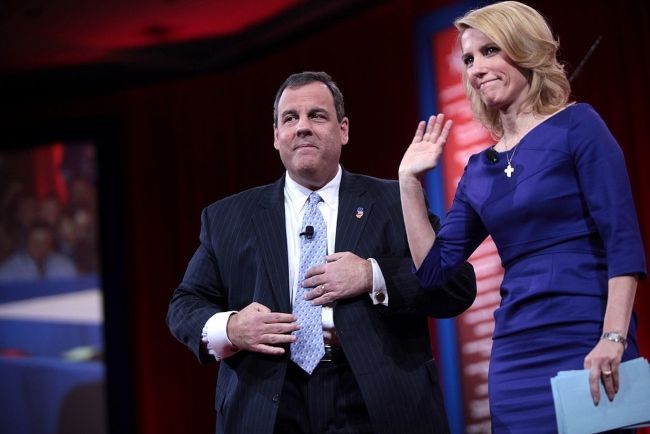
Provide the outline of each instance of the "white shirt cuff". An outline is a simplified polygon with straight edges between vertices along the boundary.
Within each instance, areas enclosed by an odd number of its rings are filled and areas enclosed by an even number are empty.
[[[373,285],[372,292],[368,293],[371,299],[375,305],[380,304],[388,307],[388,295],[385,280],[383,274],[379,265],[374,258],[367,258],[371,263],[372,267],[373,281]]]
[[[231,356],[240,350],[232,344],[227,335],[227,325],[229,317],[238,311],[229,311],[214,314],[206,323],[202,332],[202,341],[207,344],[207,347],[209,354],[213,355],[217,361],[224,359]]]

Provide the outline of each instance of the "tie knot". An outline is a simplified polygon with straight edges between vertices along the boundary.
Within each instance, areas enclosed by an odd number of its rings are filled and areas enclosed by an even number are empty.
[[[314,192],[312,192],[309,197],[309,201],[310,205],[317,205],[322,199],[318,193]]]

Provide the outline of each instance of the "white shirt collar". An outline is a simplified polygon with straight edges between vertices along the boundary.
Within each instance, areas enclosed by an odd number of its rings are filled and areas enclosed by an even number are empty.
[[[290,174],[287,171],[285,179],[285,195],[289,201],[297,206],[298,210],[301,210],[306,203],[309,196],[313,191],[299,184],[291,178]],[[324,203],[330,208],[337,209],[338,205],[339,188],[342,176],[342,169],[340,165],[338,167],[337,173],[333,179],[320,189],[315,191],[321,196]]]

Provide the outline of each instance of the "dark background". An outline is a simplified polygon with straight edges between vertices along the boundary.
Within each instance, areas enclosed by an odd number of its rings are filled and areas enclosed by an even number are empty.
[[[226,36],[185,41],[170,41],[121,51],[117,57],[91,63],[58,65],[50,63],[36,67],[3,66],[0,72],[0,136],[2,146],[17,146],[76,129],[95,136],[99,143],[103,261],[107,311],[108,380],[114,432],[126,433],[131,422],[138,433],[211,433],[214,429],[214,384],[217,366],[201,367],[188,350],[172,338],[164,323],[168,301],[197,245],[200,210],[213,201],[246,188],[276,180],[284,171],[272,143],[272,102],[277,87],[291,73],[306,70],[328,70],[343,91],[350,120],[350,142],[343,150],[343,164],[348,170],[394,179],[401,156],[418,122],[418,90],[416,84],[415,21],[452,2],[439,0],[387,0],[377,2],[363,1],[301,2],[245,29]],[[599,34],[604,38],[573,85],[574,99],[591,103],[601,114],[624,150],[646,246],[650,245],[649,107],[650,103],[650,13],[643,1],[595,1],[588,2],[528,1],[548,18],[561,42],[561,57],[571,72]],[[640,283],[636,310],[641,314],[639,331],[643,354],[650,355],[650,296],[647,282]],[[9,38],[23,39],[25,35],[1,33],[6,48]]]

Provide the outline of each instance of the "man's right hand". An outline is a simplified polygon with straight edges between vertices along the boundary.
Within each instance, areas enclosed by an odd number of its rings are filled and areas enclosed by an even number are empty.
[[[230,316],[227,325],[227,335],[232,344],[239,349],[273,355],[281,355],[285,353],[284,345],[295,341],[296,337],[290,333],[299,329],[297,318],[292,314],[273,312],[267,307],[257,302],[253,302],[242,310]]]

